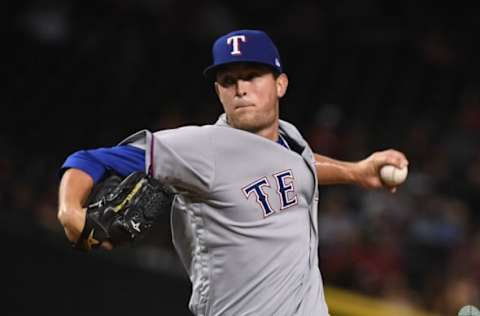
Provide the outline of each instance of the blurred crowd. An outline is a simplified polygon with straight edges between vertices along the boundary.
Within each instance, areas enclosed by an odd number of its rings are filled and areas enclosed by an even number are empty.
[[[94,2],[30,0],[21,3],[9,1],[8,30],[12,34],[9,52],[7,93],[3,95],[0,167],[0,199],[1,211],[43,227],[63,239],[62,231],[56,219],[58,170],[67,155],[78,149],[111,146],[143,127],[154,130],[189,124],[209,124],[222,112],[211,85],[205,82],[201,72],[209,64],[212,41],[219,35],[237,28],[258,28],[266,30],[278,45],[290,82],[289,90],[281,105],[282,118],[296,124],[316,152],[344,160],[360,160],[376,150],[395,148],[404,152],[410,161],[408,181],[394,194],[341,185],[321,188],[320,211],[320,265],[326,283],[411,306],[418,306],[447,315],[454,315],[462,305],[480,303],[480,91],[478,51],[478,9],[452,4],[447,7],[435,6],[433,2],[404,1],[386,6],[379,1],[256,1],[248,6],[211,0],[186,3],[179,1],[135,1],[103,0]],[[173,254],[166,220],[144,248],[152,250],[151,244]],[[162,257],[151,256],[150,265],[161,264]]]

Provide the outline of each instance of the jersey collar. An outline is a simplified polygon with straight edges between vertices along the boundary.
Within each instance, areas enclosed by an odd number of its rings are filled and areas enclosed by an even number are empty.
[[[227,121],[226,114],[224,113],[222,113],[215,124],[217,126],[227,127],[231,127],[228,123]],[[284,137],[279,133],[279,137],[277,141],[276,142],[281,145],[290,150],[290,147]],[[281,120],[280,121],[280,129],[282,132],[283,128],[281,128],[286,126],[284,125],[289,125],[290,124],[285,122]],[[287,129],[288,131],[288,126]]]

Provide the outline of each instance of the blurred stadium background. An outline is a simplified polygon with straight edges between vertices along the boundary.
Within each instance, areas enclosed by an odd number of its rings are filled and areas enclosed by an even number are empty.
[[[67,155],[78,149],[111,146],[138,129],[162,129],[187,124],[205,124],[214,121],[221,110],[211,86],[204,81],[201,70],[210,63],[211,43],[219,35],[237,28],[259,28],[268,32],[277,43],[291,83],[281,108],[283,118],[297,125],[315,151],[340,159],[357,160],[376,150],[393,147],[406,152],[411,164],[408,180],[395,195],[348,186],[322,187],[320,203],[320,262],[332,316],[397,315],[455,315],[464,304],[480,305],[480,154],[479,5],[462,6],[461,2],[411,1],[342,0],[338,1],[255,1],[251,2],[147,0],[27,0],[3,2],[7,25],[4,66],[7,84],[2,97],[0,175],[0,233],[7,248],[4,252],[2,315],[188,315],[189,283],[171,246],[168,218],[162,221],[143,244],[109,253],[79,254],[71,250],[56,219],[58,169]],[[131,297],[136,304],[123,303]]]

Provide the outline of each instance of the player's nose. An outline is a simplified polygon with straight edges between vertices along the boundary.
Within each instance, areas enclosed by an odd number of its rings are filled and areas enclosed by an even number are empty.
[[[235,84],[236,92],[237,96],[243,96],[247,95],[249,81],[238,79]]]

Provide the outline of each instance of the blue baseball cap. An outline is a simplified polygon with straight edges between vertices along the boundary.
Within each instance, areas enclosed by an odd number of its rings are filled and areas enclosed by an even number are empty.
[[[258,30],[253,30],[245,29],[231,32],[217,39],[214,43],[212,48],[213,64],[206,68],[203,73],[207,79],[214,79],[215,74],[219,67],[232,63],[247,62],[262,64],[270,67],[274,72],[283,73],[279,54],[277,48],[269,36],[265,32]]]

